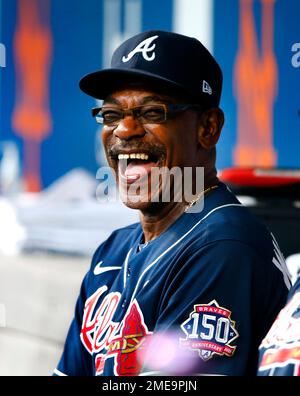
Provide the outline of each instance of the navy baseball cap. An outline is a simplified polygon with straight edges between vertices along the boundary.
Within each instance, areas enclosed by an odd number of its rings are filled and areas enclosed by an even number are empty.
[[[113,54],[110,68],[100,70],[89,74],[83,77],[80,82],[80,87],[83,92],[97,99],[104,99],[116,90],[131,83],[145,84],[149,87],[158,88],[187,95],[208,108],[219,106],[222,88],[222,70],[214,58],[201,42],[194,38],[175,33],[157,30],[152,30],[137,34],[124,42],[117,48]]]

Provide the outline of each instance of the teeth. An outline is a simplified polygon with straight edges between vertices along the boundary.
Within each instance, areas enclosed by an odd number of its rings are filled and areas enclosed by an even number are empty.
[[[140,159],[148,161],[149,157],[147,154],[141,153],[133,153],[131,154],[119,154],[118,157],[119,160],[126,159]]]

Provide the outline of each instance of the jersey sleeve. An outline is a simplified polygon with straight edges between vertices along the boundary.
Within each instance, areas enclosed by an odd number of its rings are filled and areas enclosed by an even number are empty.
[[[290,291],[288,301],[284,308],[280,312],[278,316],[261,344],[259,349],[260,353],[258,376],[300,376],[300,362],[299,358],[300,354],[300,279],[299,277]]]
[[[92,356],[88,350],[84,346],[80,337],[83,318],[84,308],[86,301],[89,296],[89,288],[91,273],[90,269],[85,276],[82,282],[79,295],[75,307],[74,317],[72,321],[66,338],[62,355],[56,368],[54,369],[53,376],[90,376],[94,375],[94,368],[92,360]],[[97,248],[97,249],[93,256],[91,263],[91,269],[93,268],[98,259],[99,251],[101,251],[103,244]]]
[[[84,306],[87,294],[88,281],[89,277],[89,272],[85,277],[82,283],[79,296],[76,303],[74,317],[71,323],[66,339],[63,352],[59,362],[53,373],[54,376],[87,376],[92,375],[92,358],[88,351],[84,347],[81,341],[80,336]]]
[[[258,348],[259,344],[286,299],[287,290],[284,284],[282,274],[272,263],[265,262],[252,247],[239,241],[226,240],[211,243],[192,252],[178,260],[169,277],[170,281],[166,286],[160,302],[156,331],[175,331],[179,334],[180,350],[189,352],[194,361],[194,374],[239,375],[246,373],[254,376],[257,368]]]
[[[93,285],[94,270],[96,265],[99,261],[99,257],[103,254],[107,247],[114,243],[116,247],[115,237],[117,233],[115,230],[96,250],[91,261],[91,266],[84,279],[81,285],[79,296],[76,303],[74,317],[72,321],[66,338],[62,355],[58,364],[53,373],[54,376],[95,376],[95,363],[89,337],[90,329],[90,324],[87,317],[84,316],[84,309],[88,301],[93,295],[95,291]]]

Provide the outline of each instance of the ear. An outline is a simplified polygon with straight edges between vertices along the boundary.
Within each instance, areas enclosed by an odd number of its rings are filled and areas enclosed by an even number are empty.
[[[198,129],[198,140],[202,147],[206,149],[212,149],[217,143],[219,139],[224,122],[224,114],[222,110],[218,108],[212,108],[214,109],[209,109],[205,111],[201,114],[200,123]]]

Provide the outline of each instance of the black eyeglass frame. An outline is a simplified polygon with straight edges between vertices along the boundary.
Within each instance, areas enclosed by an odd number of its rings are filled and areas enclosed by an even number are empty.
[[[92,108],[91,112],[93,117],[95,118],[98,123],[109,127],[112,126],[117,126],[121,120],[125,118],[126,115],[131,115],[136,119],[143,124],[159,124],[165,122],[173,116],[180,112],[187,111],[185,110],[193,109],[197,111],[203,111],[203,107],[198,104],[172,104],[159,103],[155,104],[146,104],[133,107],[126,109],[117,108],[104,106]],[[144,107],[152,107],[150,106],[156,107],[160,107],[164,109],[164,119],[160,121],[145,122],[141,122],[140,117],[142,116],[138,112],[138,110]],[[105,123],[103,117],[101,121],[96,118],[99,113],[105,108],[118,110],[122,115],[120,119],[111,123]]]

